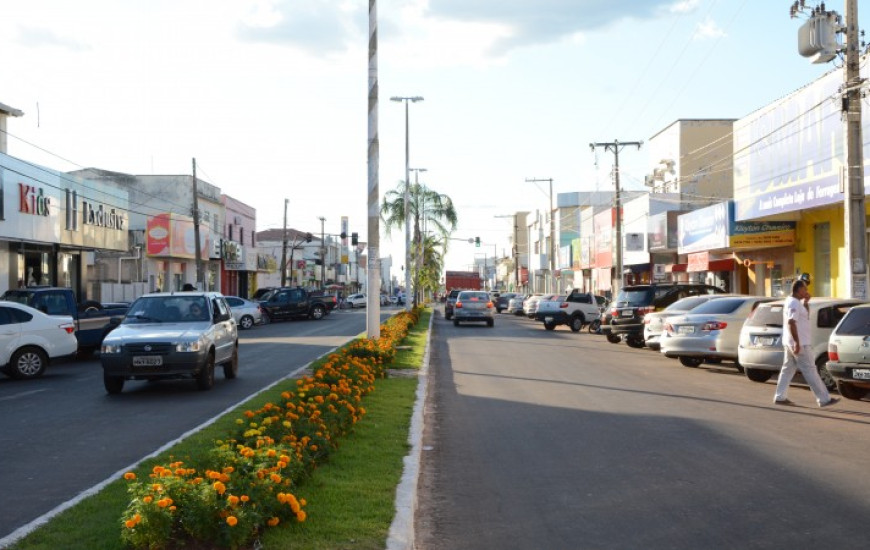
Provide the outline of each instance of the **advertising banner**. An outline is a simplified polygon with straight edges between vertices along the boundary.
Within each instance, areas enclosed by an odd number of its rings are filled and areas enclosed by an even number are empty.
[[[709,262],[709,252],[699,252],[688,254],[688,263],[686,271],[689,272],[703,272],[708,270]]]
[[[613,227],[615,216],[615,210],[609,209],[594,216],[593,221],[593,231],[595,239],[594,248],[594,262],[597,267],[605,267],[609,268],[612,264],[612,239]]]
[[[349,220],[348,216],[341,216],[341,234],[346,235],[341,240],[341,264],[348,264],[349,260],[348,243],[348,230]]]
[[[678,219],[678,253],[685,254],[700,251],[720,249],[729,247],[728,235],[730,223],[730,202],[724,202],[681,215]]]
[[[193,222],[191,218],[177,214],[165,213],[148,218],[146,225],[146,250],[148,256],[161,257],[169,257],[185,259],[195,259],[195,235]],[[208,261],[210,246],[210,233],[208,227],[200,224],[200,258]]]

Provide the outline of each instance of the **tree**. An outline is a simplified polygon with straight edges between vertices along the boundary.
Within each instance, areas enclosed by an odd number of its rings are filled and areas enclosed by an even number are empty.
[[[423,184],[411,184],[409,188],[409,216],[413,227],[412,246],[412,256],[422,261],[427,255],[420,256],[418,252],[421,241],[423,219],[434,228],[435,234],[443,237],[440,241],[441,250],[440,257],[446,255],[448,238],[457,227],[457,213],[450,197],[430,189]],[[387,191],[383,199],[381,209],[381,218],[389,235],[392,228],[404,227],[405,214],[404,199],[405,184],[401,181],[396,189]],[[415,283],[414,305],[417,304],[418,297],[417,293],[421,288],[422,282],[420,278],[425,262],[415,261],[412,271],[412,279]]]

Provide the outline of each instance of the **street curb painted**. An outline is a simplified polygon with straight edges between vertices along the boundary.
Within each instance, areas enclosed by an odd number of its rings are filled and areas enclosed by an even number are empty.
[[[424,422],[424,411],[428,387],[428,374],[430,357],[432,328],[435,316],[435,312],[433,308],[429,324],[422,362],[418,377],[418,383],[414,408],[411,419],[408,441],[411,445],[411,449],[408,455],[403,459],[404,465],[402,477],[396,491],[396,512],[388,534],[386,550],[410,550],[414,548],[415,542],[414,518],[417,506],[417,491],[420,468]]]

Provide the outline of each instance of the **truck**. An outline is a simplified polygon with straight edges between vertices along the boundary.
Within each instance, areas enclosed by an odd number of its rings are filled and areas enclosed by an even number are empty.
[[[445,278],[445,287],[448,292],[455,289],[462,290],[480,290],[482,287],[480,275],[475,271],[446,271]]]
[[[72,317],[75,325],[75,334],[78,344],[78,353],[83,354],[90,353],[99,348],[105,336],[115,328],[125,316],[129,308],[127,304],[116,303],[105,305],[95,301],[77,302],[73,289],[65,287],[36,286],[9,290],[0,296],[0,300],[15,302],[32,307],[49,315]]]
[[[261,307],[265,315],[264,322],[270,322],[280,320],[309,318],[319,320],[329,314],[337,305],[335,297],[310,292],[300,287],[280,287],[275,289],[260,302]]]
[[[543,322],[545,330],[553,330],[559,325],[568,325],[572,332],[579,332],[585,325],[600,324],[600,315],[603,298],[574,289],[570,294],[557,296],[550,300],[543,300],[539,302],[535,315],[536,320]]]

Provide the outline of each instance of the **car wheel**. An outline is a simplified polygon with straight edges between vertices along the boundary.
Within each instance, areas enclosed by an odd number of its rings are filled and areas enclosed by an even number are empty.
[[[645,344],[643,338],[638,336],[627,336],[626,342],[629,347],[636,348],[643,348]]]
[[[232,355],[231,360],[223,365],[224,371],[224,375],[226,379],[234,379],[237,377],[238,369],[238,343],[236,343],[234,347]]]
[[[601,325],[601,324],[600,320],[596,319],[588,325],[588,329],[589,333],[598,333],[600,329]]]
[[[697,367],[702,364],[703,360],[702,358],[681,356],[680,355],[679,360],[681,364],[687,367]]]
[[[772,377],[773,373],[772,371],[763,370],[761,369],[745,368],[744,373],[749,380],[756,382],[763,383],[768,381]]]
[[[837,384],[837,388],[839,392],[844,398],[852,400],[859,400],[867,395],[868,391],[866,388],[854,386],[854,385],[839,381]]]
[[[583,318],[578,316],[571,319],[570,328],[572,332],[579,332],[583,327]]]
[[[490,319],[491,320],[487,320],[487,326],[491,328],[492,327],[494,327],[494,320]]]
[[[270,317],[269,314],[264,311],[262,314],[262,323],[263,325],[267,325],[271,323],[272,322]]]
[[[311,318],[316,319],[314,320],[319,320],[323,319],[324,315],[324,308],[316,304],[311,311]]]
[[[556,324],[553,322],[546,322],[545,320],[544,325],[544,327],[546,330],[551,331],[555,329],[556,328]]]
[[[446,320],[450,320],[452,319],[452,315],[448,313],[446,313],[445,316]]]
[[[456,327],[458,327],[460,323],[459,322],[457,319],[453,319],[453,325]]]
[[[254,324],[253,317],[249,315],[244,315],[240,320],[239,324],[242,329],[247,330],[252,328]]]
[[[621,336],[610,333],[606,336],[608,342],[615,344],[616,344],[620,343],[622,339]]]
[[[214,372],[215,368],[215,360],[213,352],[210,352],[208,356],[205,364],[197,375],[196,379],[198,388],[199,389],[204,391],[209,390],[214,386],[215,380]]]
[[[16,351],[12,356],[6,372],[13,378],[18,379],[31,379],[41,376],[44,372],[48,362],[48,358],[43,350],[33,347],[25,347]]]
[[[833,391],[837,389],[836,381],[827,369],[826,364],[828,360],[827,354],[825,353],[816,361],[816,365],[819,376],[826,387],[829,391]]]
[[[122,392],[125,381],[124,377],[112,376],[104,373],[104,386],[108,394],[116,395]]]

